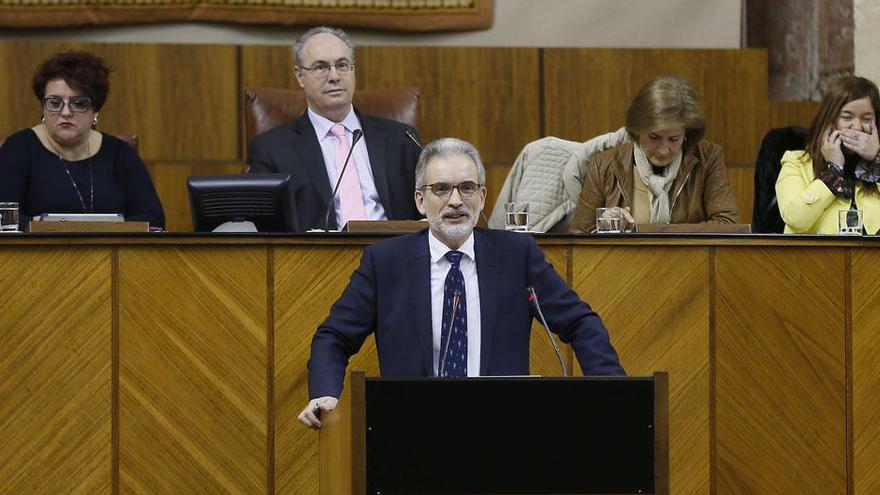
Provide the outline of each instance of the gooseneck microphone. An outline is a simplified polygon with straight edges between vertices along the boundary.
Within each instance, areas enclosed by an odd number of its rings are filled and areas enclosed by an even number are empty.
[[[352,134],[352,142],[349,149],[344,163],[342,169],[338,174],[338,178],[334,188],[333,188],[329,203],[326,207],[326,212],[325,216],[324,229],[325,232],[329,231],[329,222],[330,212],[334,210],[334,199],[342,180],[345,171],[349,162],[355,146],[359,140],[363,135],[362,129],[355,129]],[[337,225],[337,230],[341,227]]]
[[[411,129],[407,129],[405,133],[406,136],[414,143],[415,143],[418,148],[421,149],[423,148],[420,142],[415,136],[412,130]]]
[[[452,327],[456,316],[457,310],[461,297],[461,292],[457,290],[454,290],[451,314],[449,321],[449,327],[446,342],[439,359],[438,370],[438,377],[443,377],[443,372],[445,368],[446,358],[452,335]],[[441,340],[442,338],[442,330],[441,332]]]
[[[531,286],[527,286],[527,291],[529,295],[528,300],[533,303],[547,334],[561,366],[563,376],[567,376],[567,370],[559,349],[551,331],[545,319],[541,309],[535,289]]]

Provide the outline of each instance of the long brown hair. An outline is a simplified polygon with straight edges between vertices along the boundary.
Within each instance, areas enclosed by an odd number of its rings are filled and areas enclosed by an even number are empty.
[[[629,107],[626,118],[626,129],[632,139],[636,140],[638,136],[660,129],[670,127],[683,127],[685,131],[684,149],[686,150],[699,144],[705,133],[705,119],[700,108],[695,90],[687,80],[674,74],[659,77],[647,83],[641,88]]]
[[[832,83],[824,95],[819,111],[811,124],[806,142],[806,152],[812,160],[814,174],[817,178],[819,173],[824,167],[824,159],[821,150],[825,133],[830,128],[835,129],[842,109],[845,105],[853,101],[868,97],[875,113],[875,118],[880,106],[880,92],[875,84],[866,78],[854,76],[843,76]]]

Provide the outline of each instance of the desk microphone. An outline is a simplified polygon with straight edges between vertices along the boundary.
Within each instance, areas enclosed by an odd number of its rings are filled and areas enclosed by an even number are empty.
[[[457,290],[454,290],[453,297],[453,303],[449,325],[446,343],[440,356],[438,371],[438,377],[443,377],[443,371],[444,371],[449,344],[452,336],[452,328],[453,324],[461,297],[461,292]],[[442,338],[442,330],[441,332],[441,340]]]
[[[528,286],[527,291],[529,295],[528,300],[533,303],[540,318],[541,322],[544,327],[561,366],[563,376],[567,376],[567,372],[565,364],[555,340],[545,319],[538,301],[538,297],[535,290],[532,286]]]
[[[415,143],[418,148],[421,149],[423,148],[421,144],[417,138],[415,136],[412,130],[411,129],[407,129],[405,133],[406,136],[414,143]]]
[[[329,220],[330,212],[334,210],[334,199],[340,185],[344,173],[349,162],[355,146],[359,140],[363,135],[362,129],[355,129],[353,132],[352,142],[347,155],[342,169],[338,175],[337,181],[331,195],[329,203],[326,207],[326,212],[324,226],[324,230],[325,232],[329,231]],[[341,228],[337,225],[337,229]]]

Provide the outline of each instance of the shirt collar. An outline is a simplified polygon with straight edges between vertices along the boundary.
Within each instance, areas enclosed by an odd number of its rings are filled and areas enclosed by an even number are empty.
[[[310,120],[320,141],[331,135],[330,130],[336,123],[316,113],[309,107],[307,111]],[[348,113],[341,123],[345,128],[348,134],[357,129],[361,129],[361,125],[352,105]]]
[[[436,237],[429,228],[428,233],[430,253],[432,263],[436,263],[445,258],[446,253],[453,250],[451,249]],[[457,250],[475,262],[474,239],[473,230],[467,239]]]

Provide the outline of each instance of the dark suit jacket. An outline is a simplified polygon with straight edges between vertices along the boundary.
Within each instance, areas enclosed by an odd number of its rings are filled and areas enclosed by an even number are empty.
[[[254,137],[249,146],[250,173],[290,173],[294,184],[295,196],[294,208],[299,232],[314,228],[323,228],[328,205],[331,205],[331,193],[334,185],[328,177],[321,148],[309,115],[305,112],[298,118]],[[361,123],[378,195],[390,221],[421,218],[414,204],[413,194],[415,185],[414,173],[420,150],[405,134],[407,130],[416,131],[409,126],[395,121],[361,114],[355,110]],[[336,228],[335,214],[330,213],[330,228]]]
[[[430,259],[427,229],[417,233],[389,239],[366,248],[359,267],[352,275],[349,284],[313,338],[309,365],[309,392],[311,397],[340,396],[348,358],[357,352],[369,334],[375,332],[381,375],[397,377],[433,376]],[[529,349],[532,318],[537,316],[527,297],[527,286],[535,287],[549,326],[563,341],[572,345],[583,370],[588,375],[624,374],[601,319],[565,282],[545,259],[532,236],[504,231],[475,229],[475,251],[480,292],[481,318],[481,342],[480,375],[520,375],[529,373]]]

